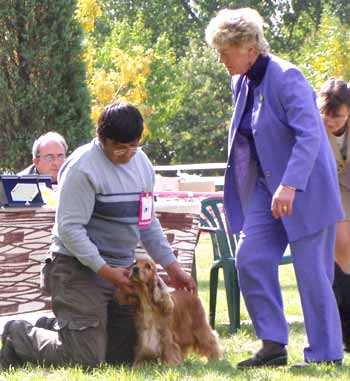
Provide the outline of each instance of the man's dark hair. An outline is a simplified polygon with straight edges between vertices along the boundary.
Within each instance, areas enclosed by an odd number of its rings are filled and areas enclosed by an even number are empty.
[[[103,142],[107,137],[117,143],[129,143],[141,138],[144,129],[142,115],[136,107],[127,103],[113,103],[113,104],[106,106],[104,110],[99,117],[96,133],[99,139]]]

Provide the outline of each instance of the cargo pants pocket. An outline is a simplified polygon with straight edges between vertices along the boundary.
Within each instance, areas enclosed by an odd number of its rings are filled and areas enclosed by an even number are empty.
[[[100,365],[105,360],[106,342],[106,338],[105,331],[101,325],[101,322],[96,318],[70,318],[69,320],[61,319],[57,319],[57,323],[63,343],[65,347],[65,351],[70,361],[75,364],[77,363],[90,368],[94,368]]]

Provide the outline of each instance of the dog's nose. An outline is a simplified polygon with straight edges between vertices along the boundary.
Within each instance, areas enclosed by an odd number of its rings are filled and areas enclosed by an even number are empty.
[[[132,269],[132,271],[134,275],[138,275],[140,270],[138,266],[134,266]]]

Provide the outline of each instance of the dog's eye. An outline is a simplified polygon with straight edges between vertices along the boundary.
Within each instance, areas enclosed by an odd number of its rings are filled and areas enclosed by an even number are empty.
[[[145,268],[149,270],[150,268],[151,270],[151,265],[148,263],[146,263],[145,266]]]

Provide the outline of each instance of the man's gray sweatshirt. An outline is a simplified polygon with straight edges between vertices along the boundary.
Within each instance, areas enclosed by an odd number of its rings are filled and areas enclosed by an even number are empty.
[[[58,203],[53,233],[53,242],[50,248],[51,252],[75,257],[82,263],[96,272],[106,263],[113,266],[129,267],[135,258],[135,249],[139,240],[155,261],[166,267],[176,260],[162,230],[153,210],[152,223],[146,227],[138,226],[140,202],[140,194],[153,191],[155,179],[154,171],[151,163],[144,152],[140,148],[127,164],[113,164],[105,155],[98,140],[93,141],[75,150],[67,159],[60,171]]]

